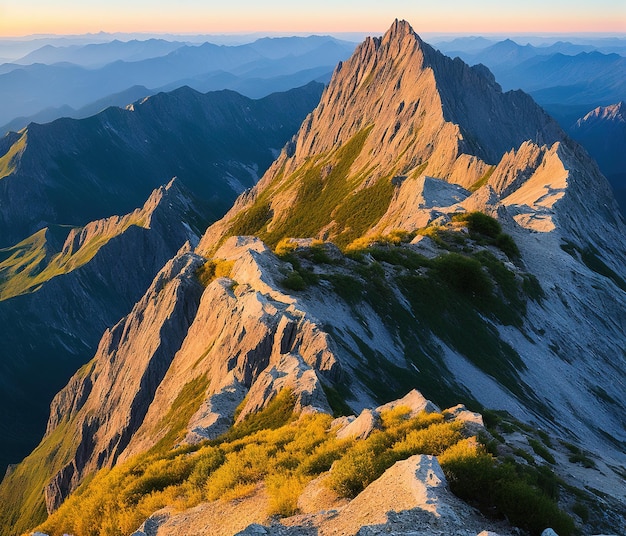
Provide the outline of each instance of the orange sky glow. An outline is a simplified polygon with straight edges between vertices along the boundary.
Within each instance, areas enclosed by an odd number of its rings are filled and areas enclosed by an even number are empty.
[[[419,32],[472,33],[580,33],[593,32],[626,34],[626,3],[622,0],[597,0],[593,2],[554,0],[527,0],[514,6],[496,0],[480,0],[473,2],[450,0],[438,6],[420,6],[420,2],[397,0],[381,1],[323,0],[305,4],[276,0],[266,2],[238,1],[214,3],[195,0],[180,0],[175,4],[157,0],[126,2],[119,0],[80,2],[66,0],[53,3],[41,0],[23,0],[19,2],[0,0],[0,37],[48,33],[69,34],[108,32],[200,33],[276,32],[321,33],[344,32],[366,32],[379,33],[385,30],[394,18],[405,18]]]

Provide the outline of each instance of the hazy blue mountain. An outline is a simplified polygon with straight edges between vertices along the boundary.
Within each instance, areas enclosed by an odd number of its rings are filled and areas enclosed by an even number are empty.
[[[36,64],[25,66],[7,64],[0,66],[0,100],[6,104],[0,111],[0,124],[8,123],[17,117],[28,117],[45,109],[66,106],[78,109],[98,100],[139,85],[149,88],[173,88],[188,84],[199,90],[235,88],[236,84],[230,85],[226,82],[218,86],[217,81],[224,72],[248,79],[277,77],[291,75],[311,69],[317,69],[314,76],[303,82],[309,82],[324,72],[332,71],[337,63],[350,55],[354,45],[328,37],[302,38],[286,38],[267,39],[257,43],[235,46],[226,46],[207,43],[197,46],[182,46],[163,56],[137,61],[116,61],[98,69],[89,69],[69,63],[61,63],[52,65]],[[193,81],[198,78],[212,78],[213,84],[195,85]],[[265,84],[270,93],[277,88],[288,89],[283,85]],[[253,96],[261,96],[257,90]]]
[[[610,182],[622,211],[626,216],[626,105],[623,101],[610,106],[596,108],[585,115],[569,128],[568,132],[570,136],[582,144],[597,162],[601,170]]]
[[[117,39],[107,43],[93,43],[85,45],[72,45],[63,47],[51,45],[46,45],[13,62],[19,64],[28,65],[34,63],[55,64],[53,63],[67,62],[82,66],[91,67],[103,66],[109,63],[120,60],[129,61],[138,61],[155,57],[163,56],[186,44],[179,41],[168,41],[161,39],[151,39],[143,41],[135,40],[124,42]]]
[[[505,66],[511,68],[527,60],[536,56],[550,56],[558,53],[568,55],[575,55],[584,52],[591,52],[597,49],[591,45],[574,44],[570,42],[562,41],[558,41],[549,45],[539,46],[535,46],[529,43],[525,45],[521,45],[511,39],[505,39],[485,48],[481,50],[464,50],[458,55],[471,64],[482,63],[493,69],[497,66]]]
[[[626,99],[626,57],[614,53],[605,54],[596,50],[594,45],[589,44],[558,41],[547,46],[520,45],[511,39],[505,39],[478,52],[463,51],[458,54],[463,60],[471,64],[484,64],[491,70],[503,89],[521,89],[532,94],[535,99],[548,110],[554,110],[564,122],[575,121],[580,115],[581,110],[592,108],[599,105],[606,105]],[[566,129],[570,124],[563,123]]]
[[[324,45],[332,45],[345,51],[350,55],[354,49],[357,43],[336,39],[329,36],[321,36],[313,35],[306,37],[291,37],[273,38],[267,37],[259,39],[249,45],[252,49],[257,51],[266,58],[275,59],[290,56],[301,56],[312,52],[321,51]]]
[[[493,44],[495,41],[481,36],[458,37],[449,41],[441,41],[434,44],[435,48],[452,57],[460,55],[461,52],[469,53],[481,51]]]
[[[129,104],[139,99],[157,93],[142,86],[133,86],[127,90],[107,96],[83,107],[77,110],[67,106],[62,106],[59,108],[49,108],[31,116],[27,117],[18,117],[0,128],[0,133],[20,130],[32,122],[41,123],[46,123],[62,117],[78,119],[85,118],[94,115],[110,106],[124,107]]]

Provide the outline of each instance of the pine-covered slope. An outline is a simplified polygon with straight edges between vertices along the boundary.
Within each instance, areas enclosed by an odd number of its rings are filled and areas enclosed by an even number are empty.
[[[268,408],[279,392],[290,389],[296,407],[305,413],[331,410],[345,414],[391,400],[415,387],[441,406],[458,402],[507,411],[526,423],[550,432],[562,447],[589,453],[597,467],[582,470],[573,455],[560,475],[573,485],[594,487],[618,527],[624,527],[623,476],[625,429],[623,396],[626,301],[625,227],[606,181],[592,161],[522,92],[503,93],[488,72],[444,57],[422,42],[406,22],[396,22],[381,39],[367,39],[347,62],[339,66],[320,103],[257,186],[242,195],[225,218],[210,227],[194,253],[182,252],[163,269],[133,311],[104,336],[92,363],[76,375],[54,400],[46,437],[39,448],[1,484],[0,497],[12,497],[10,514],[24,529],[43,517],[44,500],[51,511],[95,469],[140,459],[143,454],[175,457],[190,445],[213,438],[260,409]],[[208,500],[212,493],[203,488],[199,496]],[[609,519],[599,510],[594,520]]]

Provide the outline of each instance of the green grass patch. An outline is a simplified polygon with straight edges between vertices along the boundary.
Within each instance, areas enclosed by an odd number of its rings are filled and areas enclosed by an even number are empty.
[[[486,184],[493,173],[496,167],[497,166],[490,166],[488,170],[474,183],[469,187],[469,192],[474,192]]]
[[[0,157],[0,180],[5,177],[6,177],[14,172],[16,168],[16,164],[27,144],[27,133],[23,133],[19,139],[14,143],[12,144],[7,153]]]
[[[83,243],[74,251],[57,252],[51,251],[47,238],[51,231],[46,228],[41,230],[13,247],[0,250],[0,301],[5,299],[29,292],[33,292],[43,284],[55,277],[69,273],[86,264],[111,240],[120,235],[132,226],[144,227],[146,223],[139,217],[127,216],[108,234],[95,234]]]
[[[255,203],[249,208],[239,213],[234,220],[229,231],[229,236],[241,236],[256,235],[270,220],[273,214],[270,203],[262,201]]]
[[[589,269],[601,275],[610,279],[622,290],[626,290],[626,281],[603,262],[598,255],[598,251],[592,246],[582,249],[570,242],[566,242],[560,245],[562,249],[576,259],[580,259]]]
[[[535,453],[542,458],[547,462],[553,465],[557,462],[554,457],[544,445],[535,439],[529,438],[528,440],[529,444]]]
[[[318,235],[320,230],[336,220],[336,229],[332,232],[337,235],[343,234],[339,241],[346,244],[354,237],[368,229],[383,215],[391,199],[392,187],[389,181],[381,179],[372,186],[353,194],[355,189],[365,177],[368,170],[352,171],[352,165],[361,152],[364,144],[371,130],[371,126],[365,128],[356,134],[344,145],[329,155],[308,161],[289,178],[279,189],[292,188],[298,185],[292,207],[280,221],[272,220],[271,231],[264,230],[264,226],[271,218],[268,200],[258,200],[253,206],[237,217],[228,234],[239,234],[243,229],[248,234],[256,234],[273,248],[285,237],[306,238]],[[246,224],[241,226],[240,221]],[[341,208],[347,203],[346,208]]]
[[[4,529],[10,529],[10,534],[20,534],[28,532],[35,525],[42,522],[47,516],[43,492],[51,477],[63,468],[70,460],[70,454],[75,446],[76,438],[71,422],[63,421],[57,427],[49,436],[45,437],[36,449],[4,479],[0,488],[0,527]]]
[[[160,433],[166,431],[163,436],[150,451],[150,453],[160,453],[165,452],[172,448],[176,443],[183,439],[186,430],[186,426],[191,418],[198,409],[205,397],[206,391],[210,382],[204,375],[192,380],[183,387],[166,414],[154,428],[154,433]]]
[[[291,390],[285,389],[277,394],[275,398],[271,401],[263,411],[247,415],[241,422],[237,424],[224,436],[223,440],[231,440],[238,439],[251,434],[260,430],[271,429],[275,429],[285,425],[294,418],[293,412],[295,404],[295,398]]]

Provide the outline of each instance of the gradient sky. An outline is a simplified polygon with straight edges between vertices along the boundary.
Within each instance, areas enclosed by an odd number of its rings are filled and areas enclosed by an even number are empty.
[[[160,0],[0,0],[0,36],[15,36],[39,33],[73,34],[99,31],[114,32],[222,33],[259,31],[274,32],[383,32],[395,18],[407,19],[418,32],[475,33],[527,32],[574,33],[587,32],[626,33],[626,0],[526,0],[515,2],[503,0],[315,0],[304,3],[294,0],[179,0],[175,2]]]

